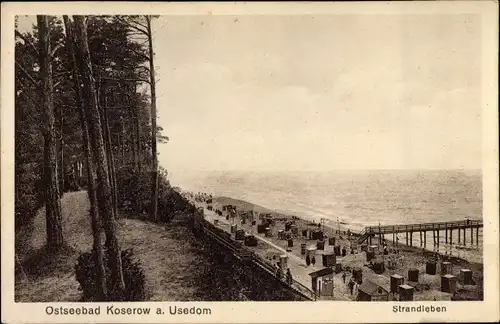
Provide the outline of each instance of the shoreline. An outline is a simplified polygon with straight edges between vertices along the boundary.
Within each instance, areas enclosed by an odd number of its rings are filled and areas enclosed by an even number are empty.
[[[444,235],[439,236],[441,245],[439,250],[435,250],[430,246],[426,248],[419,246],[417,237],[417,244],[413,246],[407,246],[403,243],[399,243],[397,247],[417,253],[432,254],[436,253],[445,258],[451,258],[477,264],[484,264],[482,241],[482,234],[481,237],[481,245],[475,248],[467,247],[445,245],[444,240]],[[266,207],[241,199],[224,196],[218,196],[212,195],[214,202],[218,202],[222,205],[231,205],[236,206],[239,211],[253,211],[259,213],[268,213],[277,218],[285,218],[291,220],[297,220],[304,223],[315,224],[320,224],[321,222],[310,217],[277,209],[273,209]],[[361,230],[357,229],[356,226],[349,226],[350,224],[342,222],[336,226],[333,220],[324,218],[325,220],[322,226],[325,229],[328,237],[328,233],[335,234],[340,230],[340,234],[346,234],[348,230],[352,235],[358,237],[360,232],[366,227],[371,225],[363,225]],[[394,247],[392,240],[387,234],[385,237],[388,246]],[[399,242],[404,242],[401,235]],[[429,236],[427,241],[432,242]]]
[[[426,250],[417,246],[410,247],[403,244],[393,245],[387,237],[388,254],[383,253],[381,249],[375,248],[375,260],[369,261],[365,252],[361,251],[361,246],[355,243],[356,233],[348,237],[341,227],[340,232],[330,226],[320,226],[325,238],[324,251],[316,250],[318,239],[304,237],[301,232],[306,229],[313,230],[318,229],[318,222],[313,222],[297,216],[279,212],[239,199],[206,195],[198,195],[187,192],[195,197],[202,198],[195,204],[203,209],[209,215],[210,223],[221,216],[219,223],[228,233],[232,223],[239,229],[243,229],[246,234],[253,235],[263,241],[256,249],[261,256],[272,264],[284,253],[293,259],[292,274],[302,277],[302,282],[309,283],[309,272],[325,268],[321,263],[323,253],[333,252],[335,245],[347,250],[346,256],[337,255],[337,263],[341,264],[343,271],[334,275],[334,284],[336,288],[334,296],[326,299],[335,300],[355,300],[355,295],[350,294],[342,277],[342,273],[350,273],[350,270],[357,268],[362,270],[363,281],[366,279],[390,291],[390,276],[394,274],[401,275],[415,288],[414,301],[451,300],[483,300],[483,282],[484,266],[482,262],[475,262],[462,258]],[[445,271],[454,275],[458,278],[462,269],[470,269],[473,274],[473,286],[457,284],[457,291],[453,294],[441,291],[441,274]],[[252,210],[258,213],[271,214],[273,219],[269,235],[258,233],[257,228],[248,221],[243,222],[245,212]],[[288,240],[283,238],[279,234],[290,220],[299,231],[293,236],[293,247],[287,246]],[[308,266],[300,247],[305,244],[307,251],[311,248],[315,249],[316,260],[320,260],[315,267]],[[427,274],[426,263],[433,260],[437,261],[437,271],[436,275]],[[409,281],[408,274],[410,269],[417,269],[421,275],[418,283]],[[231,219],[229,211],[223,211],[221,215],[217,215],[217,211],[223,210],[223,205],[232,205],[236,207],[236,216]],[[374,270],[372,261],[383,262],[386,269],[379,273]],[[444,260],[451,263],[452,268],[444,271],[441,265]],[[372,239],[372,244],[381,246],[377,237]],[[261,223],[260,217],[253,216],[258,225]],[[329,238],[335,238],[334,245],[330,245]],[[211,197],[212,201],[206,201]]]

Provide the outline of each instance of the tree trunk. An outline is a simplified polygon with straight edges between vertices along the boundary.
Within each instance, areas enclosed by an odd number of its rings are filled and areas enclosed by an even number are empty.
[[[124,125],[123,116],[120,116],[121,133],[120,134],[120,142],[119,140],[121,147],[121,164],[122,166],[125,165],[125,132]]]
[[[111,187],[111,191],[114,192],[115,188],[113,182],[112,173],[113,175],[111,163],[112,162],[111,155],[111,146],[109,136],[109,129],[107,121],[107,101],[106,92],[103,87],[103,83],[101,77],[101,71],[97,71],[98,76],[97,79],[96,89],[97,99],[101,120],[102,131],[104,143],[104,148],[107,156],[107,160],[109,180]],[[113,208],[116,214],[116,210],[113,197]]]
[[[74,38],[71,23],[68,16],[64,16],[64,21],[66,32],[66,44],[69,55],[69,60],[72,65],[72,74],[74,83],[75,97],[76,104],[79,109],[80,120],[83,138],[83,144],[86,160],[87,184],[87,188],[90,204],[91,223],[93,236],[93,249],[96,259],[96,279],[98,286],[98,292],[97,301],[104,301],[108,299],[105,278],[105,271],[102,245],[101,240],[102,227],[99,219],[96,189],[95,172],[92,161],[93,159],[92,152],[90,149],[90,143],[87,122],[87,112],[82,101],[82,92],[80,86],[81,82],[80,77],[77,71],[77,66],[74,48]],[[76,164],[77,173],[76,177],[80,175],[79,169],[79,160]]]
[[[158,219],[157,211],[158,197],[158,169],[157,146],[156,134],[157,130],[156,118],[157,114],[156,109],[156,87],[155,80],[154,59],[154,55],[152,39],[151,22],[151,17],[146,15],[148,37],[149,53],[150,83],[151,82],[151,145],[152,163],[152,169],[151,176],[152,174],[151,195],[152,193],[150,216],[151,220],[156,222]]]
[[[104,229],[106,237],[106,243],[108,255],[108,266],[110,270],[111,285],[113,290],[111,296],[115,296],[118,299],[122,299],[124,294],[125,286],[123,275],[121,255],[119,243],[117,238],[115,217],[113,209],[111,188],[109,178],[106,153],[104,147],[104,141],[102,132],[101,121],[89,50],[87,33],[85,20],[83,16],[74,16],[75,22],[76,55],[78,66],[83,83],[83,98],[87,101],[89,110],[88,119],[93,156],[96,162],[98,180],[97,195],[99,213],[103,222]]]
[[[60,153],[59,160],[60,160],[58,172],[59,172],[60,180],[60,196],[62,196],[65,190],[65,180],[64,159],[64,146],[63,125],[63,107],[64,106],[60,105],[59,112],[59,130],[58,134],[59,138],[59,155]]]
[[[117,217],[117,204],[116,181],[116,172],[114,162],[114,158],[113,149],[110,131],[109,124],[109,119],[107,113],[108,106],[107,105],[107,98],[105,90],[104,93],[103,100],[105,105],[101,106],[103,129],[104,135],[104,139],[106,144],[105,146],[107,154],[109,178],[111,186],[112,192],[112,199],[114,212]]]
[[[62,227],[62,214],[60,201],[57,168],[57,155],[55,133],[55,115],[53,101],[53,86],[51,57],[50,32],[48,16],[38,14],[37,19],[39,39],[39,53],[40,75],[42,83],[42,104],[45,116],[44,143],[44,167],[45,189],[46,219],[47,247],[53,251],[58,251],[64,246]]]
[[[137,171],[138,169],[138,162],[137,153],[136,146],[137,148],[136,141],[136,133],[135,128],[136,130],[135,121],[135,115],[133,112],[133,108],[131,108],[131,121],[132,121],[131,125],[131,129],[130,138],[131,138],[130,145],[132,156],[132,164],[133,162],[134,170]]]
[[[136,160],[135,162],[137,167],[137,171],[140,175],[142,167],[141,164],[142,160],[142,156],[141,149],[142,149],[141,144],[141,131],[139,119],[139,115],[137,111],[135,111],[134,114],[135,131],[136,145],[136,154],[135,156]],[[132,109],[136,109],[138,108],[134,108]]]

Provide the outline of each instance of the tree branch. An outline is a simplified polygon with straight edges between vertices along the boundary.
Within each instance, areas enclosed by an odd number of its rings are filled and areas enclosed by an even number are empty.
[[[37,107],[40,103],[40,101],[39,100],[35,100],[31,95],[31,94],[26,91],[23,91],[22,94],[23,96],[24,94],[25,98],[28,98],[34,106],[35,107]]]
[[[39,53],[36,47],[22,34],[19,31],[15,30],[15,35],[22,39],[26,44],[26,45],[30,46],[32,50],[36,53],[37,56],[39,56]]]
[[[141,28],[136,26],[129,22],[117,16],[117,19],[121,22],[128,26],[129,27],[138,31],[146,36],[148,36],[148,32],[145,30]]]
[[[148,56],[133,49],[130,49],[132,52],[139,56],[143,58],[147,61],[150,61],[151,60],[149,56]]]
[[[145,71],[149,73],[150,71],[150,69],[148,67],[140,65],[141,66],[137,66],[136,69],[139,70],[137,69],[142,69],[147,70]]]
[[[107,110],[120,110],[133,108],[136,106],[132,106],[133,105],[129,106],[116,106],[106,107]]]
[[[135,19],[137,18],[131,18],[131,21],[144,28],[147,30],[147,26],[144,24],[143,24],[137,20]]]
[[[100,79],[107,80],[117,81],[134,82],[144,82],[150,84],[152,83],[148,80],[144,79],[126,79],[128,78],[122,79],[107,77],[104,76]]]
[[[58,43],[60,44],[56,44],[56,45],[52,50],[50,54],[50,57],[53,58],[57,50],[62,47],[62,44]]]
[[[62,76],[69,74],[73,73],[71,72],[73,71],[63,71],[55,73],[54,74],[54,78]]]
[[[149,72],[149,68],[145,66],[132,66],[116,65],[112,66],[95,64],[93,65],[96,66],[96,67],[104,69],[111,69],[112,71],[121,72],[128,71],[126,70],[132,71],[140,69],[144,69],[148,72]]]
[[[36,80],[30,75],[28,71],[25,70],[19,62],[15,61],[16,66],[17,66],[20,70],[28,79],[35,87],[37,90],[41,90],[40,86]]]

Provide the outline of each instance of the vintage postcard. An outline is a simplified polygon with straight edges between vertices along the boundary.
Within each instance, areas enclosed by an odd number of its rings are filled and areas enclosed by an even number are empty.
[[[388,2],[150,3],[146,2],[2,3],[1,112],[2,323],[283,323],[466,322],[499,320],[498,87],[498,1]]]

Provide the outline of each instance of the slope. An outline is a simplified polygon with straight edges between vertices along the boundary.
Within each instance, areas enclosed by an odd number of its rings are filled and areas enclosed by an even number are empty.
[[[22,265],[22,271],[17,271],[15,290],[15,302],[36,302],[79,301],[81,297],[78,284],[74,275],[74,266],[79,254],[91,250],[92,236],[90,227],[89,204],[86,191],[65,193],[62,199],[63,225],[64,236],[68,246],[64,252],[57,256],[45,254],[45,208],[40,209],[33,222],[20,230],[16,235],[16,255]],[[136,255],[140,260],[146,274],[148,300],[201,300],[198,282],[200,269],[204,269],[208,257],[202,247],[197,243],[189,230],[185,225],[186,217],[180,216],[169,224],[161,225],[138,220],[126,219],[118,220],[119,239],[122,249],[133,248]]]

